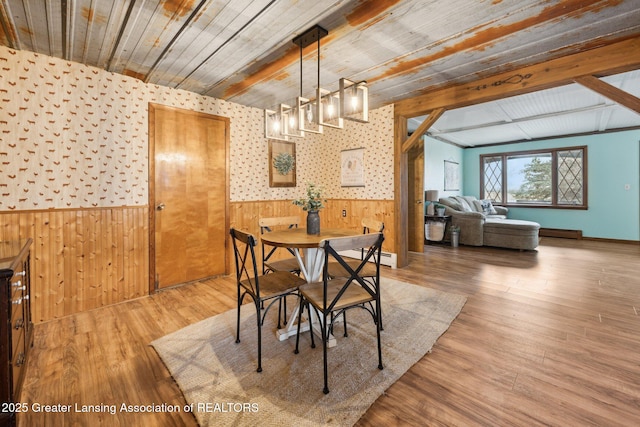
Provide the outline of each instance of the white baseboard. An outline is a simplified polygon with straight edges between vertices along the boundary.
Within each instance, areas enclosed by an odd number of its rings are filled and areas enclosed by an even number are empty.
[[[381,265],[385,265],[390,267],[393,269],[397,268],[397,254],[393,253],[386,252],[382,251],[381,254],[381,259],[380,261]],[[356,259],[361,259],[361,252],[358,250],[347,250],[339,252],[341,255]]]

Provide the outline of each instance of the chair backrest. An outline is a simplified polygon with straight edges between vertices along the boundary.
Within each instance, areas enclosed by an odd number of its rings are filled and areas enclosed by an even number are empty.
[[[230,232],[233,244],[236,267],[236,277],[238,283],[244,281],[250,287],[254,294],[259,296],[259,292],[258,273],[255,255],[256,238],[253,235],[231,227]]]
[[[366,218],[366,217],[362,219],[361,224],[363,227],[363,233],[378,232],[383,232],[384,230],[384,223],[375,219],[371,218]]]
[[[298,228],[300,221],[300,216],[286,216],[284,217],[274,217],[260,218],[259,223],[261,235],[274,230],[288,228],[286,229]],[[269,250],[266,250],[265,243],[261,241],[262,259],[262,270],[264,275],[266,273],[265,262],[269,260],[278,251],[278,247],[271,246]],[[290,248],[285,248],[291,255],[295,256],[295,252]]]
[[[287,216],[283,217],[279,217],[259,218],[259,224],[261,228],[261,233],[272,231],[273,228],[278,227],[297,228],[300,222],[300,216]]]
[[[322,240],[319,245],[324,248],[325,261],[323,275],[323,280],[325,288],[325,299],[327,294],[326,288],[330,279],[328,267],[330,261],[335,260],[342,266],[349,276],[341,290],[333,301],[325,301],[325,307],[330,310],[335,303],[346,290],[350,286],[356,283],[363,287],[373,298],[378,291],[377,287],[379,282],[380,258],[382,243],[384,239],[384,235],[380,232]],[[356,268],[354,268],[338,253],[341,251],[355,249],[366,248],[366,253]],[[376,270],[375,281],[366,281],[359,273],[370,260],[374,262]]]
[[[372,232],[376,232],[383,233],[384,229],[384,223],[372,218],[366,217],[362,219],[361,223],[363,227],[363,234],[371,233]],[[361,259],[363,259],[365,254],[365,248],[361,248]]]

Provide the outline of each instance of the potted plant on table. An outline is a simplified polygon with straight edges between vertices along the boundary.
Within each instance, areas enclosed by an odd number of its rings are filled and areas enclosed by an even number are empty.
[[[307,234],[320,234],[320,227],[319,210],[323,208],[326,201],[322,196],[322,189],[314,184],[312,183],[308,183],[307,188],[307,197],[293,200],[293,204],[302,207],[302,209],[308,213],[307,218]]]

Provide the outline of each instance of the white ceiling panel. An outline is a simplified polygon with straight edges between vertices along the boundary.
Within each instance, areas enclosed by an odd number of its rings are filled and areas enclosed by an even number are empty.
[[[640,114],[625,107],[579,84],[572,84],[458,109],[447,111],[436,121],[427,134],[436,138],[466,147],[538,139],[551,137],[617,130],[640,127]],[[640,71],[633,71],[603,78],[602,80],[635,96],[640,96]],[[416,129],[425,117],[419,117],[410,121],[409,130]]]
[[[434,133],[435,136],[449,140],[463,146],[471,146],[482,145],[484,141],[491,139],[495,143],[500,143],[518,140],[528,139],[526,135],[519,126],[515,124],[508,123],[502,125],[485,127],[466,130],[442,134],[438,133]]]

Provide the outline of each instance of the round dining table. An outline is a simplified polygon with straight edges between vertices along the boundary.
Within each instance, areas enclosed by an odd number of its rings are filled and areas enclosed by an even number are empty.
[[[362,231],[344,228],[329,228],[321,229],[320,234],[308,234],[304,228],[291,228],[293,229],[278,230],[263,234],[261,238],[264,243],[273,246],[290,248],[294,250],[304,276],[308,283],[319,281],[322,277],[322,270],[324,262],[324,254],[319,244],[324,240],[340,237],[356,236]],[[300,257],[300,249],[302,249],[304,257]]]
[[[261,235],[261,240],[268,245],[293,249],[303,275],[308,283],[316,282],[322,280],[322,274],[324,263],[324,251],[321,246],[322,240],[359,235],[362,231],[344,228],[321,228],[320,234],[308,234],[305,228],[293,228],[284,230],[277,230]],[[282,341],[297,333],[297,321],[299,308],[297,304],[284,328],[277,330],[277,338]],[[318,320],[312,310],[311,317],[311,323],[314,330],[319,336]],[[335,346],[335,338],[330,337],[328,341],[328,347]],[[301,327],[301,331],[309,330],[309,325],[306,321]]]

